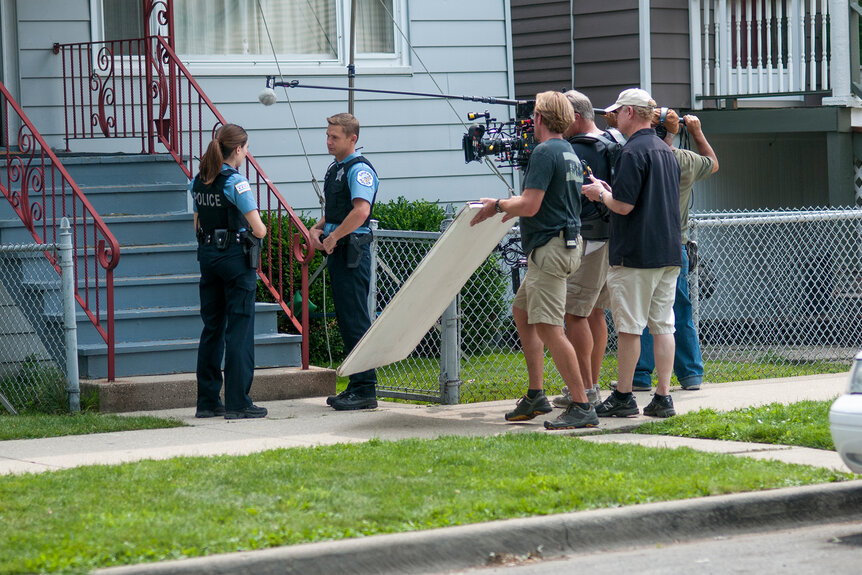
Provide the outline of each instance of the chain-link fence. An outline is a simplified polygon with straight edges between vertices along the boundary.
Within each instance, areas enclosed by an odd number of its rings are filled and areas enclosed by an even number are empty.
[[[67,246],[43,245],[0,245],[0,412],[16,413],[23,411],[54,411],[68,407],[73,410],[79,409],[77,362],[75,346],[74,305],[68,314],[66,308],[70,299],[74,303],[72,292],[71,243]],[[64,294],[64,283],[46,257],[46,253],[54,257],[63,270],[69,270]],[[73,353],[67,353],[71,341]]]
[[[692,236],[699,244],[699,267],[688,277],[702,348],[706,383],[845,371],[862,342],[862,209],[816,209],[692,214]],[[379,395],[447,402],[469,402],[518,396],[526,390],[527,375],[511,310],[513,295],[524,272],[517,228],[499,246],[465,286],[456,303],[444,316],[406,360],[378,369]],[[379,313],[440,235],[436,233],[377,230],[374,245],[376,263],[370,305]],[[607,312],[609,343],[599,382],[605,389],[616,376],[616,339],[611,315]],[[558,393],[563,383],[549,356],[545,357],[545,385],[547,393]],[[454,347],[458,358],[455,369],[445,360],[448,347]],[[448,337],[440,337],[450,322],[456,326]]]

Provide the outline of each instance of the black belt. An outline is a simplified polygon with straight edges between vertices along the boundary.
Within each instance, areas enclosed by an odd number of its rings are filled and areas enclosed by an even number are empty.
[[[206,246],[215,245],[242,244],[243,233],[235,230],[219,229],[215,229],[210,231],[198,230],[197,237],[199,245]]]

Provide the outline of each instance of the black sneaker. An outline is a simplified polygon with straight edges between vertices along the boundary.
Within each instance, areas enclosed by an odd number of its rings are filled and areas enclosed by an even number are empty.
[[[219,405],[212,409],[200,408],[196,408],[195,418],[211,418],[225,415],[225,410],[224,406]]]
[[[379,406],[375,395],[359,395],[352,390],[342,396],[340,394],[333,399],[330,404],[335,410],[342,411],[368,409],[375,409]]]
[[[540,391],[535,398],[531,399],[526,395],[519,399],[514,410],[505,414],[506,421],[523,421],[530,420],[539,415],[550,413],[553,409],[543,391]]]
[[[337,399],[341,399],[345,397],[351,390],[348,388],[336,395],[331,395],[327,397],[326,402],[327,405],[331,406],[333,401]]]
[[[239,410],[226,411],[224,415],[225,419],[231,420],[235,419],[252,418],[262,418],[266,416],[268,412],[267,408],[251,405]]]
[[[545,428],[551,430],[556,430],[598,427],[599,421],[594,406],[590,405],[589,410],[585,410],[576,404],[572,403],[562,414],[552,421],[547,420],[543,423]]]
[[[639,414],[639,410],[635,399],[631,395],[625,400],[618,399],[616,392],[612,392],[600,405],[595,408],[598,417],[612,417],[610,416],[625,417],[633,416]]]
[[[643,410],[643,414],[647,416],[663,418],[674,416],[676,413],[673,404],[672,399],[670,395],[662,396],[654,395],[651,401]]]

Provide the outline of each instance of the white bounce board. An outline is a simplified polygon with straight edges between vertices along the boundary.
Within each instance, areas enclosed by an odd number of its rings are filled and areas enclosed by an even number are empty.
[[[417,346],[473,274],[514,225],[517,217],[502,223],[503,214],[497,214],[471,228],[470,222],[482,207],[482,203],[470,203],[464,206],[451,224],[441,236],[337,370],[338,375],[345,376],[389,364],[406,358]]]

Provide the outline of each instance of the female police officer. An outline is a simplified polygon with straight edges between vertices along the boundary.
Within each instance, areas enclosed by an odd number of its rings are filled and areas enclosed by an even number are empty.
[[[195,207],[194,221],[199,245],[198,252],[201,273],[200,286],[200,301],[203,324],[197,359],[197,404],[196,417],[205,418],[224,414],[225,419],[258,418],[266,416],[267,409],[253,405],[249,395],[254,369],[254,308],[257,261],[250,261],[249,252],[259,259],[259,238],[266,236],[266,226],[262,221],[248,180],[237,172],[248,154],[248,137],[245,129],[233,124],[227,124],[218,129],[200,162],[200,172],[190,185]],[[225,406],[219,399],[222,382],[221,363],[224,356]]]

